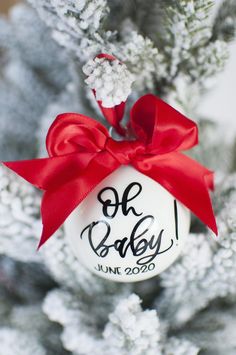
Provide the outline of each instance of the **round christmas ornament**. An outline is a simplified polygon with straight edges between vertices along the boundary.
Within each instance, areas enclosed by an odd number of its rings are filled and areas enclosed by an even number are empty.
[[[71,214],[65,222],[65,232],[72,249],[81,262],[93,272],[110,280],[126,282],[143,280],[158,274],[172,264],[179,254],[184,245],[185,239],[189,231],[190,219],[190,211],[180,203],[166,190],[158,183],[129,166],[122,166],[102,181]]]
[[[198,143],[197,125],[156,96],[149,94],[143,96],[132,107],[127,128],[121,125],[125,104],[124,100],[119,104],[113,92],[111,100],[107,100],[107,108],[100,99],[104,95],[97,95],[96,81],[92,77],[89,81],[103,114],[112,127],[119,133],[119,140],[112,138],[104,125],[89,117],[75,113],[60,114],[50,127],[46,140],[48,158],[3,163],[8,167],[37,187],[44,191],[41,208],[43,230],[39,246],[43,245],[64,222],[66,238],[77,258],[93,272],[102,277],[115,281],[126,282],[143,280],[155,276],[167,268],[180,254],[189,231],[191,211],[217,234],[217,229],[208,189],[213,189],[213,173],[183,153]],[[102,65],[108,65],[104,61],[114,62],[114,57],[102,54],[96,61],[101,60]],[[117,62],[113,66],[121,78],[122,69]],[[88,73],[93,72],[93,64],[89,65]],[[110,84],[109,89],[114,86]]]

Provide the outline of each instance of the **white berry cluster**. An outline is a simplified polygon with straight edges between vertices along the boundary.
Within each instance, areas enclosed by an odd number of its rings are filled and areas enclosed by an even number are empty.
[[[112,107],[118,105],[122,102],[126,101],[127,97],[131,92],[131,87],[134,80],[134,76],[130,73],[125,64],[121,63],[117,59],[113,60],[109,60],[105,58],[100,58],[96,57],[96,58],[87,62],[83,67],[83,71],[87,77],[85,81],[91,89],[95,90],[96,99],[102,102],[102,107]]]

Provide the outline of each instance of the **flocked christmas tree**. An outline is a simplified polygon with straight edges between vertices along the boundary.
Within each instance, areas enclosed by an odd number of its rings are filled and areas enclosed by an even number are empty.
[[[235,323],[236,307],[236,197],[235,144],[224,141],[222,132],[209,118],[196,117],[196,108],[216,74],[223,70],[228,57],[228,42],[233,39],[236,25],[236,8],[234,0],[225,0],[212,17],[211,12],[215,5],[212,0],[187,0],[175,1],[149,0],[145,1],[91,0],[29,0],[29,4],[21,4],[14,7],[7,18],[0,18],[0,160],[13,160],[45,155],[44,141],[47,130],[58,112],[75,111],[103,120],[90,89],[96,89],[97,99],[103,99],[108,107],[124,100],[132,88],[131,103],[142,94],[149,92],[160,96],[189,116],[198,120],[200,131],[200,145],[190,154],[216,171],[217,181],[214,198],[220,237],[215,238],[195,219],[185,248],[180,258],[168,269],[159,276],[136,284],[122,284],[104,280],[86,270],[73,255],[64,238],[62,227],[39,252],[35,251],[41,227],[39,193],[22,179],[0,166],[0,251],[1,255],[0,292],[0,355],[58,355],[62,354],[95,355],[193,355],[197,354],[232,355],[236,353]],[[92,61],[96,54],[102,52],[112,54],[124,63],[123,72],[117,73],[116,63],[113,67],[102,60]]]

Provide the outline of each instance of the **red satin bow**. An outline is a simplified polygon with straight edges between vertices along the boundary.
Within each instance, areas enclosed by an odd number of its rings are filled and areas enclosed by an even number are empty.
[[[39,247],[46,242],[84,198],[105,178],[120,166],[129,164],[142,173],[158,182],[178,200],[187,207],[217,234],[217,228],[209,194],[208,189],[213,189],[213,173],[195,161],[180,152],[196,145],[198,141],[197,125],[185,117],[166,103],[153,95],[149,94],[140,98],[133,106],[130,117],[130,126],[136,139],[128,141],[115,141],[110,137],[106,128],[101,124],[93,119],[80,114],[72,113],[61,114],[55,120],[49,130],[46,141],[49,158],[38,159],[3,163],[9,168],[37,187],[45,191],[43,196],[41,208],[43,229]]]

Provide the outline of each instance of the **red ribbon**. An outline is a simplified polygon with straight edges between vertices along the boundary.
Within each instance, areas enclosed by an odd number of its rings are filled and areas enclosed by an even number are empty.
[[[44,190],[41,207],[43,230],[39,247],[47,241],[50,237],[61,225],[69,215],[94,188],[105,178],[122,165],[131,165],[140,172],[158,182],[178,200],[187,207],[217,234],[217,228],[208,189],[213,189],[213,173],[197,162],[180,152],[195,146],[198,141],[198,134],[196,124],[154,95],[149,94],[140,98],[133,106],[130,116],[130,125],[136,140],[115,141],[110,137],[106,128],[94,119],[75,113],[67,113],[59,115],[55,120],[49,130],[46,141],[49,157],[47,158],[3,163],[9,168],[40,189]]]

